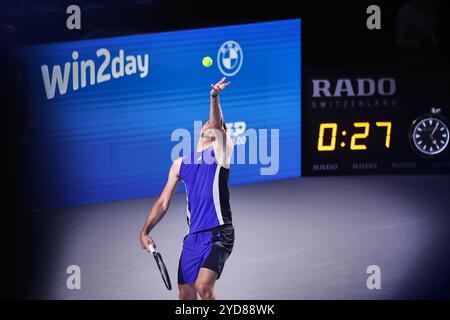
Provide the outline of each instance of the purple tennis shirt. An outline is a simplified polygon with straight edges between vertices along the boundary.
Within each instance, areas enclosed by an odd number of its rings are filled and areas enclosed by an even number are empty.
[[[232,223],[232,218],[231,209],[229,201],[230,196],[228,187],[229,169],[225,168],[217,163],[213,148],[209,147],[201,152],[194,152],[183,158],[180,169],[180,177],[185,186],[187,202],[187,212],[188,234],[206,230],[217,227],[221,225]]]

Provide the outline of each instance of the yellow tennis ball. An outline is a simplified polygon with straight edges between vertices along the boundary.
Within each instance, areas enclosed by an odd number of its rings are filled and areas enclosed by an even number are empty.
[[[213,63],[213,61],[211,57],[207,56],[202,59],[202,63],[204,67],[210,67]]]

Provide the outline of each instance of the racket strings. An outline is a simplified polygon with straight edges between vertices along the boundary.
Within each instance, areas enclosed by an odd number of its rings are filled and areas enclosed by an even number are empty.
[[[158,253],[154,253],[154,256],[159,270],[162,276],[164,282],[167,288],[167,289],[171,290],[171,283],[169,275],[166,267],[161,255]]]

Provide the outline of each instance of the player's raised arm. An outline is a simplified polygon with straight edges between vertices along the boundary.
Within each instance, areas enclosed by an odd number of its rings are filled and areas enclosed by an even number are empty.
[[[215,141],[214,148],[218,162],[223,166],[227,168],[229,167],[230,160],[232,149],[232,142],[228,134],[227,134],[223,116],[222,109],[220,104],[219,95],[222,90],[229,86],[231,82],[225,82],[225,76],[219,82],[215,84],[211,84],[210,101],[210,114],[209,121],[211,126],[214,131]]]
[[[178,184],[180,180],[179,174],[182,158],[179,158],[173,162],[169,172],[168,179],[164,188],[161,194],[154,204],[140,233],[140,240],[142,248],[146,250],[150,244],[154,245],[152,238],[148,234],[162,218],[168,210],[171,199],[177,188]]]
[[[219,99],[219,95],[222,91],[224,89],[229,86],[231,82],[225,82],[225,76],[219,82],[215,84],[211,84],[210,101],[210,114],[209,121],[210,119],[210,124],[212,128],[221,130],[223,126],[223,116]]]

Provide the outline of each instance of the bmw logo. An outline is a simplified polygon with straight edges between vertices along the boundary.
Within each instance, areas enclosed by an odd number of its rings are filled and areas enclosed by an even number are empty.
[[[217,57],[217,61],[220,71],[226,76],[232,76],[238,73],[242,66],[244,57],[242,49],[238,43],[230,40],[225,42],[220,46]]]

